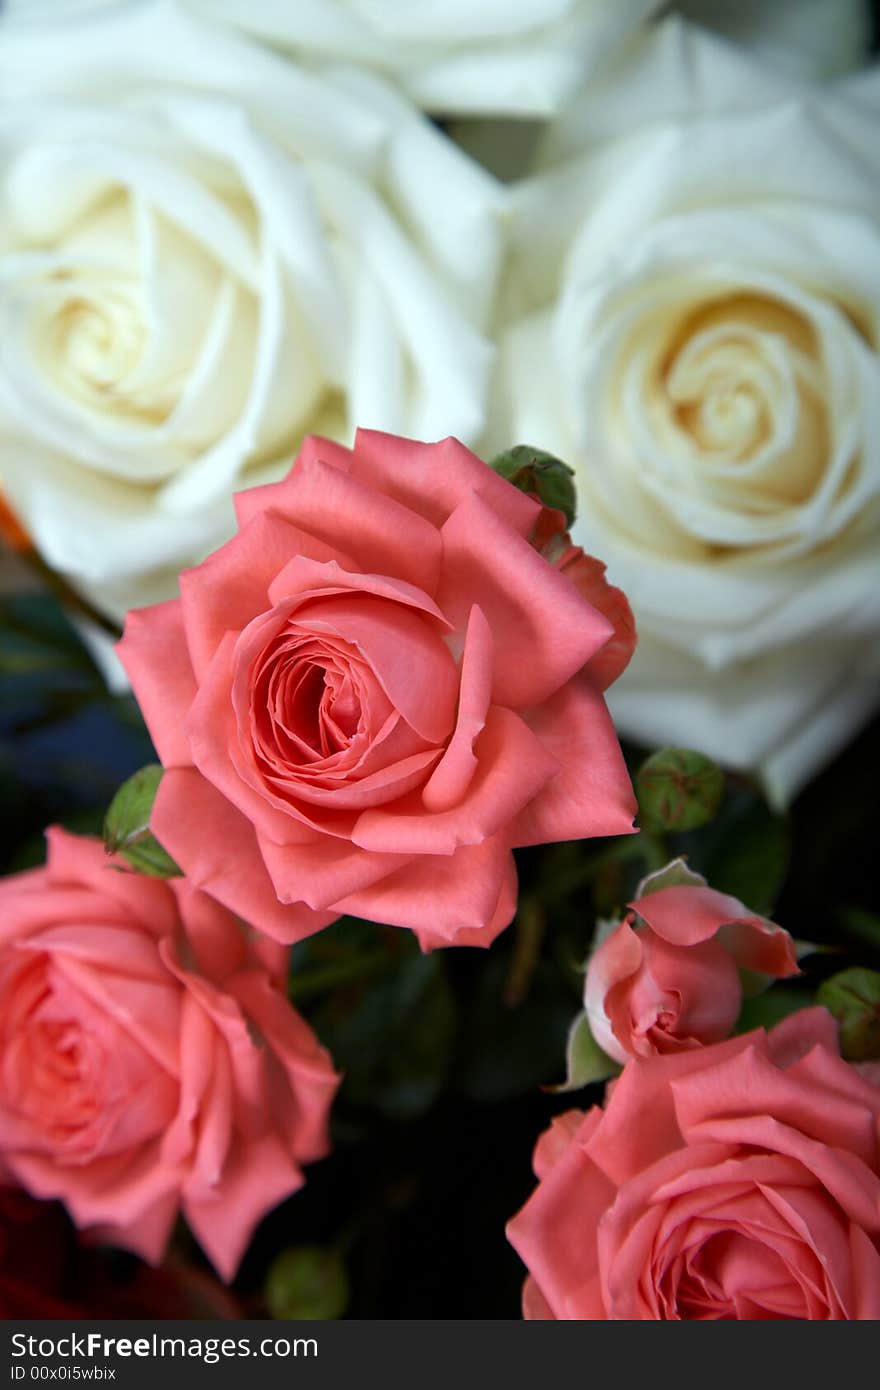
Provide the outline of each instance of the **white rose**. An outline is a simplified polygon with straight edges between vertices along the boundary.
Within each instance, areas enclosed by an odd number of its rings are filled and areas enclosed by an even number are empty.
[[[734,767],[760,770],[774,799],[784,801],[842,744],[880,701],[877,637],[880,626],[880,155],[875,112],[862,77],[859,98],[830,87],[774,102],[765,75],[719,41],[670,23],[616,75],[614,93],[583,105],[551,140],[554,151],[586,149],[580,160],[539,176],[520,193],[508,299],[521,310],[503,349],[490,448],[520,441],[555,450],[578,468],[580,507],[575,539],[608,563],[610,578],[628,592],[641,638],[633,665],[609,695],[621,731],[648,744],[692,745]],[[678,113],[651,121],[652,93]],[[628,133],[612,139],[613,110],[619,111]]]
[[[483,428],[491,348],[484,336],[499,261],[499,187],[408,105],[370,76],[341,71],[316,76],[230,32],[204,25],[169,0],[137,0],[46,26],[0,19],[0,471],[4,489],[47,560],[110,615],[173,593],[177,574],[232,534],[231,491],[280,476],[309,431],[347,439],[358,424],[428,439],[454,434],[469,442]]]
[[[680,0],[673,8],[702,26],[724,36],[768,64],[764,82],[779,84],[793,78],[822,78],[856,69],[867,60],[872,30],[870,0],[710,0]],[[610,102],[616,124],[622,117],[616,98],[616,64],[631,65],[626,43],[639,42],[639,19],[651,20],[660,6],[654,4],[640,16],[616,4],[617,28],[608,27],[593,36],[578,60],[575,82],[561,85],[558,102],[517,106],[511,100],[500,100],[491,86],[481,108],[474,106],[469,85],[435,109],[460,113],[445,126],[454,139],[483,166],[505,181],[522,178],[534,171],[536,150],[545,127],[544,117],[563,106],[562,97],[588,92],[592,83],[601,83],[603,102]],[[224,0],[219,12],[211,0],[189,0],[222,17],[234,9],[243,28],[268,36],[271,16],[279,13],[273,0],[261,7],[258,0]],[[302,14],[296,6],[283,9],[290,48]],[[660,91],[653,83],[649,99],[674,106],[678,92],[676,85]],[[627,119],[632,123],[647,94],[628,85],[627,100],[634,107]],[[754,82],[747,81],[738,101],[754,103]],[[392,68],[397,47],[384,46],[386,70]],[[412,65],[408,60],[396,77],[405,84]],[[339,8],[340,0],[316,0],[323,7]],[[594,2],[589,11],[597,23],[602,7]],[[298,51],[313,58],[304,43]],[[711,91],[702,95],[714,102]],[[738,105],[735,92],[728,97]],[[491,113],[475,120],[479,112]],[[413,16],[423,12],[414,6]]]
[[[483,114],[544,117],[556,112],[614,47],[664,0],[188,0],[193,9],[211,20],[224,21],[312,62],[343,61],[364,65],[398,83],[414,102],[428,110],[450,115]]]

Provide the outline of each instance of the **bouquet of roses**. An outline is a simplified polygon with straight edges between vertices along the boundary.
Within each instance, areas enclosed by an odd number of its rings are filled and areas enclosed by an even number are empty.
[[[428,7],[318,0],[308,7],[150,0],[29,4],[0,10],[0,682],[0,1305],[6,1316],[511,1317],[534,1319],[870,1319],[880,1317],[880,905],[868,837],[875,785],[880,505],[880,221],[876,97],[864,6],[780,4],[773,19],[700,5],[658,21],[646,0]]]

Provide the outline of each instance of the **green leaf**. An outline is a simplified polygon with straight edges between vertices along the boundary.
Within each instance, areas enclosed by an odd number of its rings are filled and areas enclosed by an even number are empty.
[[[567,1073],[565,1082],[555,1085],[543,1086],[544,1090],[551,1093],[563,1093],[579,1089],[591,1083],[602,1081],[620,1072],[620,1065],[605,1054],[596,1042],[592,1034],[586,1012],[580,1012],[573,1021],[568,1036],[566,1050]]]
[[[316,1246],[300,1246],[286,1249],[274,1260],[267,1273],[264,1289],[265,1300],[272,1317],[281,1320],[334,1320],[342,1317],[349,1302],[349,1283],[345,1266],[339,1254],[331,1248]]]
[[[704,825],[714,818],[721,803],[724,789],[724,776],[720,768],[706,756],[694,750],[677,748],[665,748],[652,755],[643,763],[636,776],[635,787],[638,799],[640,825],[647,830],[670,832],[690,831]]]
[[[139,872],[149,876],[167,878],[181,875],[181,870],[167,853],[150,830],[150,819],[154,802],[163,773],[162,766],[151,764],[141,769],[125,782],[113,798],[104,822],[104,844],[108,853],[121,855]]]
[[[869,1060],[880,1056],[880,973],[863,967],[851,967],[832,976],[820,984],[817,993],[817,1001],[828,1009],[838,1022],[842,1055],[850,1061]]]
[[[546,506],[563,512],[569,529],[576,518],[576,492],[574,482],[574,469],[548,452],[525,445],[517,445],[493,458],[490,465],[497,473],[522,491],[537,498]]]
[[[151,832],[146,832],[138,841],[129,845],[119,852],[137,872],[150,877],[168,878],[181,876],[183,872]]]

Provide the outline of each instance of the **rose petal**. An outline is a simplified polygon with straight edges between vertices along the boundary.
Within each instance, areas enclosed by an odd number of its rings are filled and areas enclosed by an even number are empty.
[[[180,576],[180,607],[193,666],[200,681],[227,631],[238,632],[273,606],[268,594],[272,581],[290,560],[301,553],[302,533],[273,513],[260,512],[234,537],[194,569],[186,570]]]
[[[522,846],[604,835],[632,833],[637,804],[616,733],[603,698],[585,676],[570,681],[555,695],[527,714],[527,721],[548,752],[556,758],[561,768],[554,779],[518,814],[512,828],[512,844]]]
[[[304,903],[318,913],[333,909],[336,903],[371,886],[404,866],[410,860],[407,854],[367,854],[345,839],[328,836],[316,836],[314,843],[302,845],[279,844],[260,838],[260,851],[279,901],[283,903]]]
[[[259,835],[280,844],[300,844],[314,841],[316,833],[288,801],[270,790],[257,772],[252,759],[246,758],[242,753],[232,698],[233,662],[238,639],[234,633],[228,633],[221,642],[210,663],[203,673],[198,694],[185,725],[194,763],[203,775],[253,827]]]
[[[576,589],[525,540],[497,517],[485,500],[472,493],[460,503],[443,527],[444,562],[437,596],[441,609],[459,631],[464,632],[472,605],[476,602],[483,610],[494,637],[493,701],[519,709],[540,705],[571,679],[608,639],[613,630],[611,624],[579,595]],[[529,662],[522,661],[522,650],[529,650]]]
[[[299,527],[353,558],[360,571],[381,573],[400,578],[430,594],[435,593],[442,550],[439,532],[422,515],[345,471],[333,467],[319,457],[300,456],[290,477],[290,485],[285,494],[285,512]]]
[[[257,972],[250,971],[236,979],[232,989],[245,1008],[248,1018],[269,1044],[285,1073],[294,1104],[280,1108],[275,1120],[286,1134],[289,1151],[295,1155],[298,1162],[307,1163],[324,1156],[330,1148],[329,1124],[329,1105],[342,1079],[333,1069],[331,1056],[299,1014],[288,1006],[286,992],[271,988],[265,978]]]
[[[436,620],[443,632],[451,631],[451,625],[430,595],[404,580],[381,574],[364,574],[347,570],[334,560],[320,565],[305,556],[297,555],[279,570],[269,586],[270,606],[275,607],[290,602],[290,612],[294,611],[296,604],[347,593],[374,595],[421,611]]]
[[[609,1056],[621,1063],[626,1063],[630,1052],[626,1045],[630,1031],[624,1026],[620,1039],[608,1011],[607,1004],[609,994],[615,986],[634,977],[642,964],[642,942],[629,923],[624,921],[603,941],[590,957],[587,970],[584,998],[590,1029],[597,1044]]]
[[[127,867],[121,873],[119,860],[106,854],[100,842],[86,840],[54,825],[46,831],[49,882],[55,885],[67,882],[78,885],[87,884],[104,900],[115,903],[153,935],[158,937],[172,930],[175,922],[175,908],[173,895],[166,883],[130,872]],[[8,886],[13,880],[6,880]]]
[[[609,1090],[602,1126],[590,1140],[589,1151],[591,1158],[616,1186],[621,1186],[668,1153],[681,1147],[682,1139],[672,1087],[679,1076],[695,1078],[706,1068],[710,1090],[715,1068],[730,1058],[732,1068],[738,1064],[739,1056],[750,1047],[767,1050],[766,1035],[757,1032],[740,1036],[707,1048],[631,1061]],[[633,1127],[632,1118],[637,1113],[644,1121]]]
[[[509,882],[511,855],[505,843],[495,837],[473,846],[463,846],[450,855],[435,855],[415,858],[402,868],[370,887],[341,899],[336,905],[337,911],[399,926],[420,929],[426,924],[425,930],[449,943],[462,931],[489,932],[497,926],[495,920],[503,886]],[[507,921],[514,912],[511,906]]]
[[[510,924],[516,912],[518,892],[518,879],[516,865],[513,855],[508,855],[505,862],[501,884],[496,904],[486,924],[476,928],[462,928],[449,935],[420,928],[415,929],[422,950],[427,952],[436,948],[452,945],[459,946],[474,946],[484,948],[490,946],[499,933]]]
[[[423,804],[429,812],[447,811],[463,798],[478,767],[478,760],[473,747],[476,739],[484,728],[490,700],[493,646],[491,630],[481,609],[475,604],[470,612],[462,660],[456,727],[440,761],[423,788],[422,795]]]
[[[280,481],[246,489],[235,494],[234,503],[239,526],[243,527],[257,515],[269,512],[276,513],[289,521],[293,519],[293,509],[288,500],[293,488],[294,472],[298,466],[318,459],[340,472],[350,472],[353,456],[351,451],[340,444],[319,436],[309,435],[303,441],[287,476]]]
[[[302,1186],[304,1179],[301,1171],[275,1135],[267,1134],[262,1140],[235,1151],[225,1166],[213,1198],[184,1196],[183,1207],[188,1223],[223,1279],[231,1280],[249,1243],[255,1227],[267,1212]]]
[[[421,793],[415,791],[392,807],[367,810],[360,816],[352,832],[352,841],[366,850],[374,852],[444,855],[453,853],[459,846],[479,843],[495,834],[557,773],[558,764],[515,712],[494,705],[490,710],[476,744],[478,767],[462,801],[450,810],[427,815]]]
[[[166,766],[184,766],[191,763],[189,748],[183,731],[182,722],[196,695],[196,684],[184,629],[180,604],[174,600],[151,607],[129,611],[126,616],[124,633],[115,650],[135,689],[139,706],[161,761]]]
[[[285,905],[278,900],[261,855],[253,827],[196,769],[171,769],[164,775],[154,807],[153,822],[154,830],[192,882],[257,928],[285,944],[304,938],[334,920],[339,913],[313,912],[303,904]],[[211,835],[205,835],[205,825],[211,825]]]
[[[723,1040],[733,1031],[742,1004],[742,991],[736,963],[717,939],[698,943],[685,950],[670,944],[658,936],[646,933],[642,939],[643,965],[628,994],[627,1009],[635,1029],[641,1033],[640,1015],[651,1019],[650,1042],[659,1050],[685,1042],[690,1045],[707,1044]],[[666,998],[677,999],[676,1017],[667,1034],[652,1025]]]
[[[354,476],[390,495],[440,528],[465,497],[474,492],[482,495],[488,508],[523,537],[529,537],[540,511],[541,505],[504,480],[456,439],[450,437],[433,444],[421,443],[372,430],[358,429],[356,436],[351,471]]]
[[[740,966],[774,976],[784,976],[797,973],[798,967],[793,943],[788,933],[767,920],[754,916],[739,900],[709,888],[672,886],[658,890],[629,905],[659,937],[676,946],[689,947],[708,940],[721,931],[720,939]]]
[[[508,1238],[528,1267],[544,1299],[556,1318],[604,1319],[606,1315],[595,1285],[598,1267],[595,1233],[602,1217],[614,1201],[615,1188],[592,1164],[585,1147],[602,1116],[596,1107],[586,1115],[575,1139],[564,1149],[528,1201],[507,1226]]]
[[[410,607],[368,594],[350,595],[343,594],[302,604],[292,613],[292,623],[304,633],[333,634],[359,649],[393,706],[419,735],[434,744],[444,741],[453,728],[459,682],[455,664],[438,631]]]

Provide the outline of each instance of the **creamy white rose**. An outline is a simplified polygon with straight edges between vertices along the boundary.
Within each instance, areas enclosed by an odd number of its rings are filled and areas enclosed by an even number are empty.
[[[347,71],[313,75],[233,34],[204,25],[169,0],[136,0],[48,26],[0,21],[0,479],[45,557],[110,615],[173,592],[179,568],[197,561],[232,532],[231,491],[280,475],[308,431],[345,438],[360,424],[429,439],[452,434],[471,442],[483,426],[490,347],[484,336],[498,263],[500,192],[494,183],[397,96],[373,78]]]
[[[519,439],[558,451],[579,469],[580,513],[575,538],[609,565],[609,578],[625,589],[635,610],[641,644],[610,700],[622,731],[649,744],[672,742],[694,746],[735,767],[761,769],[772,795],[783,801],[845,740],[880,700],[876,646],[880,615],[880,151],[872,105],[838,87],[772,100],[773,82],[720,42],[671,23],[616,75],[613,100],[584,103],[552,137],[553,152],[584,150],[580,160],[549,171],[521,191],[508,298],[523,310],[504,343],[492,445]],[[614,139],[613,111],[618,110],[627,133]]]
[[[482,114],[543,117],[556,112],[620,41],[664,2],[660,0],[256,0],[187,0],[193,9],[211,20],[228,22],[309,62],[348,61],[371,68],[399,84],[412,100],[429,111],[463,115]]]

